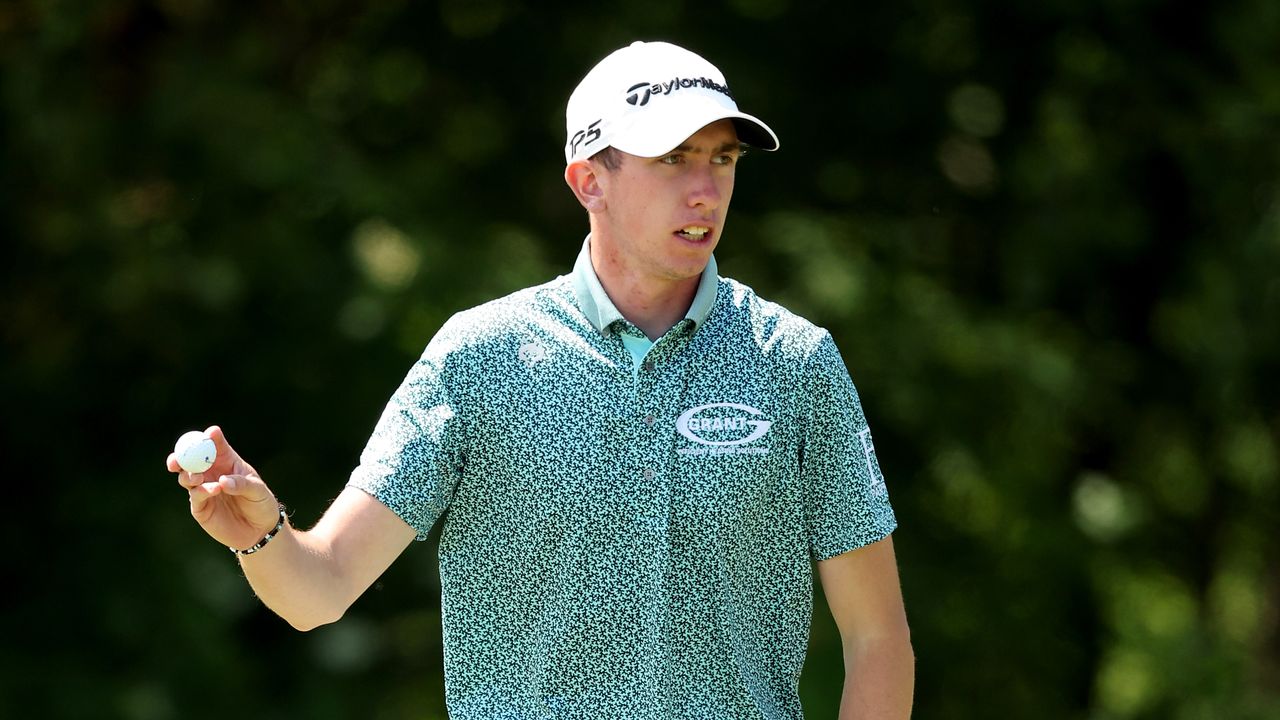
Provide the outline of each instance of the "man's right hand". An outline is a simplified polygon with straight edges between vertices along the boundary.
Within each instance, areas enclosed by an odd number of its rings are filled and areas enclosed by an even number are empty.
[[[192,516],[211,537],[226,546],[239,549],[252,547],[278,523],[279,509],[277,499],[251,466],[233,450],[219,426],[212,426],[205,430],[216,446],[216,460],[208,470],[202,473],[188,473],[179,466],[176,455],[172,453],[167,457],[167,470],[177,473],[179,485],[188,490]]]

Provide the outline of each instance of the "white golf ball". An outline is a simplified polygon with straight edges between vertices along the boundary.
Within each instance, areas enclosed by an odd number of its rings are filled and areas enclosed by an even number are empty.
[[[182,435],[176,442],[174,451],[177,457],[178,464],[186,471],[190,473],[203,473],[211,467],[216,457],[216,448],[213,440],[201,431],[190,431]]]

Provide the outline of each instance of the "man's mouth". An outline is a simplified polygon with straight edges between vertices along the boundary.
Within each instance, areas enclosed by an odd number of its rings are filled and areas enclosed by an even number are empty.
[[[711,227],[705,226],[690,225],[678,230],[676,234],[686,239],[694,241],[700,241],[711,231]]]

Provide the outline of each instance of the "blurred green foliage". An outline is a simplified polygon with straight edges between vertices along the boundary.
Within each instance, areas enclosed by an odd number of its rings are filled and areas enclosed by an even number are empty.
[[[299,635],[257,603],[228,554],[197,530],[162,460],[179,432],[217,421],[307,526],[341,488],[385,400],[436,328],[453,312],[568,270],[587,225],[562,181],[563,105],[578,78],[605,53],[638,37],[687,43],[724,68],[743,107],[766,118],[784,140],[781,153],[750,155],[741,168],[729,232],[718,254],[723,271],[832,329],[864,398],[902,527],[896,536],[918,663],[917,718],[1280,719],[1280,331],[1280,5],[1270,0],[1176,3],[1106,0],[1029,4],[911,0],[868,7],[794,0],[637,0],[610,5],[479,0],[278,3],[248,8],[197,0],[0,2],[0,314],[4,451],[11,518],[2,528],[10,569],[0,664],[0,716],[62,718],[443,718],[438,590],[433,549],[414,547],[339,624]],[[802,688],[811,717],[833,717],[841,674],[838,635],[820,606]]]

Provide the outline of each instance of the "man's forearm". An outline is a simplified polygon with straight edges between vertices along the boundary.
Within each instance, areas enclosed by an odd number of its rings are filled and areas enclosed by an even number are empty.
[[[286,525],[261,551],[241,557],[241,565],[250,584],[263,602],[297,629],[306,630],[338,620],[355,601],[387,568],[415,537],[415,531],[386,506],[361,490],[348,487],[337,498],[313,529],[303,532]]]
[[[913,699],[915,658],[908,636],[877,640],[845,654],[845,679],[839,715],[839,720],[904,720],[910,717]]]
[[[305,631],[338,620],[351,602],[346,600],[342,582],[327,551],[320,547],[316,539],[286,525],[274,539],[260,551],[240,557],[242,570],[257,596],[266,605],[297,629]]]

